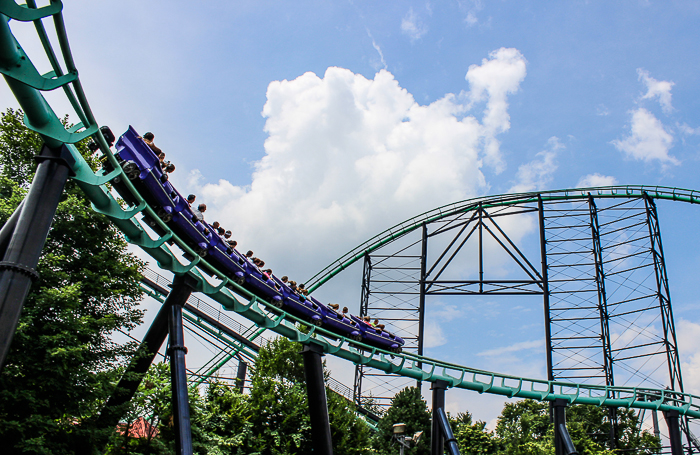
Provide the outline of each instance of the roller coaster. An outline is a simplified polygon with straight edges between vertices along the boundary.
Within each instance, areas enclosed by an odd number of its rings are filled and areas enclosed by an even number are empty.
[[[63,22],[61,1],[53,0],[41,8],[32,0],[21,6],[11,0],[0,0],[0,71],[25,113],[25,125],[42,136],[46,144],[37,158],[40,164],[26,199],[3,227],[0,236],[3,257],[0,265],[0,366],[4,363],[24,300],[36,275],[35,268],[64,184],[68,178],[73,179],[90,199],[93,209],[107,218],[121,231],[128,242],[139,247],[156,261],[159,268],[175,275],[174,286],[143,343],[156,353],[168,331],[165,320],[179,317],[179,327],[170,328],[172,364],[184,384],[184,342],[182,338],[182,307],[192,291],[202,293],[217,302],[227,311],[233,311],[252,322],[261,330],[266,329],[307,346],[305,359],[311,366],[307,372],[312,376],[322,354],[334,355],[358,365],[414,380],[433,383],[436,434],[444,435],[433,447],[434,453],[442,453],[442,443],[452,444],[449,431],[440,426],[444,416],[444,391],[449,388],[459,388],[483,393],[552,402],[558,407],[575,404],[643,409],[665,412],[672,428],[671,442],[674,455],[681,453],[679,416],[700,419],[700,397],[672,389],[589,384],[554,379],[531,379],[472,368],[423,356],[422,351],[398,353],[350,335],[345,336],[326,327],[310,324],[307,318],[274,305],[265,293],[236,279],[199,251],[150,204],[115,156],[92,113],[78,75]],[[466,216],[463,226],[483,215],[485,209],[531,205],[542,207],[544,203],[588,201],[592,198],[616,200],[639,199],[653,206],[655,200],[669,200],[693,204],[700,203],[700,191],[675,188],[631,185],[503,195],[477,198],[442,206],[394,226],[347,253],[307,281],[309,291],[313,292],[354,263],[363,260],[382,247],[439,221],[451,222]],[[53,71],[41,75],[10,30],[11,20],[33,23]],[[459,290],[467,292],[527,292],[527,285],[539,286],[539,293],[550,296],[542,275],[534,272],[527,283],[484,282],[452,283],[431,283],[447,292]],[[41,93],[58,89],[62,90],[81,120],[67,130]],[[94,172],[73,144],[88,138],[93,138],[109,165]],[[185,416],[177,425],[180,432],[187,433],[187,391],[174,398],[175,412]],[[62,61],[54,50],[42,20],[53,20]],[[131,205],[122,204],[112,190],[116,179],[129,194]],[[316,388],[308,393],[325,397],[322,375]],[[323,424],[322,418],[311,409],[312,425],[316,428]],[[145,366],[141,360],[131,364],[136,372]],[[566,453],[565,441],[557,445],[557,453]],[[672,324],[669,304],[665,322]],[[181,436],[181,447],[187,447],[186,436]],[[147,219],[153,228],[149,228],[139,217]]]

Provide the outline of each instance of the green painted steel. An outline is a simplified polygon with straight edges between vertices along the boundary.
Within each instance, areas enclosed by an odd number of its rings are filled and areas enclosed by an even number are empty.
[[[568,189],[536,192],[496,195],[474,198],[446,205],[423,213],[394,226],[373,237],[345,254],[305,281],[310,292],[316,289],[347,268],[368,254],[401,237],[420,228],[423,223],[429,224],[451,216],[472,211],[480,207],[487,208],[501,207],[527,203],[537,203],[540,194],[543,201],[581,200],[587,199],[590,192],[595,198],[629,198],[642,197],[645,193],[655,199],[678,201],[686,202],[695,204],[700,202],[700,191],[660,186],[628,185],[618,185],[616,186]]]
[[[563,399],[570,403],[658,410],[677,410],[680,414],[700,418],[700,397],[668,390],[628,387],[597,386],[523,378],[470,368],[412,354],[397,355],[337,336],[319,327],[308,327],[305,322],[286,313],[275,310],[258,297],[226,278],[215,285],[209,283],[199,268],[214,270],[219,277],[225,276],[198,256],[160,220],[133,187],[127,177],[122,179],[138,202],[135,208],[123,208],[105,184],[123,173],[96,125],[78,77],[61,79],[62,86],[73,98],[82,123],[69,131],[64,128],[40,92],[59,82],[44,85],[38,84],[30,62],[17,62],[25,55],[9,29],[6,17],[0,20],[0,62],[5,79],[25,112],[27,126],[39,132],[49,145],[66,143],[75,160],[73,177],[91,201],[94,210],[110,219],[130,243],[139,246],[156,261],[159,267],[177,274],[189,274],[195,281],[195,291],[207,294],[229,311],[236,311],[263,329],[269,329],[292,340],[305,344],[316,343],[327,353],[363,365],[423,381],[445,380],[452,387],[505,396],[549,401]],[[638,197],[646,193],[653,198],[700,203],[700,192],[673,188],[631,185],[519,194],[480,198],[447,205],[425,213],[389,229],[351,251],[313,277],[311,281],[315,289],[369,252],[416,229],[424,222],[431,222],[450,215],[471,210],[479,203],[486,207],[536,201],[538,193],[545,200],[583,199],[589,191],[597,197],[618,198]],[[0,0],[0,12],[5,16],[25,21],[51,15],[56,27],[60,48],[68,74],[77,74],[70,51],[58,0],[52,0],[48,8],[35,9],[33,0],[28,3],[28,12],[19,10],[16,3],[10,0]],[[116,170],[106,174],[102,171],[94,172],[71,144],[91,135]],[[167,234],[153,240],[134,217],[141,212],[149,214]],[[196,259],[182,264],[166,245],[169,240]],[[41,76],[53,80],[61,77],[60,68],[54,67],[54,74]],[[13,64],[21,64],[22,71],[7,69]],[[48,40],[42,40],[49,49]]]

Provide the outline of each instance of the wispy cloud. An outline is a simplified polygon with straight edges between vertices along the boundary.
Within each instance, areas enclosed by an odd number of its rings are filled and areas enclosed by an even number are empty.
[[[491,349],[480,352],[476,355],[481,356],[496,357],[504,354],[517,352],[541,348],[544,344],[544,340],[533,340],[531,341],[519,342],[508,346]]]
[[[657,98],[665,114],[669,114],[674,110],[671,103],[672,99],[671,89],[675,84],[671,81],[659,81],[649,75],[649,72],[641,68],[637,68],[638,79],[645,84],[647,91],[642,97],[642,99],[653,99]]]
[[[616,178],[612,176],[608,176],[602,175],[598,173],[594,173],[581,177],[576,186],[578,188],[587,188],[603,186],[609,186],[616,185],[618,182]]]
[[[480,0],[469,0],[469,7],[465,9],[467,9],[467,14],[464,20],[468,27],[475,26],[479,21],[477,15],[483,8],[483,2]]]
[[[610,113],[609,109],[603,104],[599,104],[596,109],[596,115],[601,116],[608,116]]]
[[[421,38],[426,34],[428,30],[427,26],[423,23],[415,12],[412,7],[411,7],[407,13],[403,18],[401,23],[401,27],[402,33],[406,34],[410,38],[412,42],[417,40]]]
[[[538,153],[535,159],[519,167],[516,175],[517,183],[510,188],[508,192],[521,192],[532,191],[544,188],[552,179],[554,173],[558,167],[556,159],[558,151],[565,148],[561,143],[557,137],[553,136],[547,141],[547,148]]]
[[[372,45],[377,52],[379,56],[381,64],[381,68],[386,69],[387,69],[387,64],[383,53],[381,48],[376,42],[368,28],[366,30],[368,35],[372,41]],[[375,67],[375,70],[381,69],[379,67]]]

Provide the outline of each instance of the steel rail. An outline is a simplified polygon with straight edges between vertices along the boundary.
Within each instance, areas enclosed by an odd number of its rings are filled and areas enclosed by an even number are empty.
[[[36,21],[53,15],[65,67],[76,76],[58,82],[73,85],[82,116],[92,124],[65,129],[40,92],[48,89],[37,81],[35,68],[7,27],[0,34],[0,62],[19,63],[18,69],[0,65],[0,70],[25,111],[27,126],[41,134],[47,143],[66,144],[75,161],[73,178],[91,201],[95,211],[104,215],[122,232],[128,242],[138,246],[157,261],[159,267],[179,275],[189,274],[193,279],[195,291],[206,294],[230,311],[235,311],[262,328],[271,330],[296,342],[320,345],[326,353],[363,365],[418,380],[432,382],[443,380],[453,387],[510,397],[529,398],[542,401],[565,400],[569,403],[668,411],[673,409],[683,415],[700,418],[700,397],[670,390],[629,387],[594,386],[567,382],[524,378],[475,369],[413,354],[396,355],[337,335],[322,328],[313,326],[285,312],[274,309],[257,296],[236,284],[197,255],[159,219],[125,176],[94,121],[74,66],[61,16],[62,4],[59,0],[52,0],[49,6],[36,9],[20,7],[13,0],[0,0],[0,13],[15,20]],[[310,281],[317,288],[364,255],[420,227],[422,223],[431,223],[478,207],[489,208],[524,203],[537,203],[539,197],[547,202],[583,199],[591,192],[602,198],[640,197],[647,194],[650,198],[700,203],[700,191],[654,186],[630,185],[527,193],[476,198],[443,206],[396,225],[355,248],[314,276]],[[93,137],[115,170],[110,172],[94,171],[72,144],[89,136]],[[137,202],[135,207],[123,208],[106,184],[120,176]],[[166,233],[154,240],[134,217],[143,212],[151,216]],[[169,240],[195,259],[183,265],[167,245]],[[210,270],[223,279],[217,284],[210,283],[205,277],[202,268]],[[55,73],[38,77],[56,80]]]

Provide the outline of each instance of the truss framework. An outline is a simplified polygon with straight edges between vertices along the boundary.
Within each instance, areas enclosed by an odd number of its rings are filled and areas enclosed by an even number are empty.
[[[624,199],[597,198],[592,193],[584,200],[515,201],[512,205],[489,206],[480,201],[468,209],[423,225],[420,233],[365,254],[362,282],[361,315],[381,319],[389,329],[405,334],[407,351],[423,355],[426,300],[435,296],[524,295],[542,295],[545,325],[547,371],[549,380],[565,380],[602,385],[645,385],[683,390],[669,290],[657,211],[653,198],[644,193]],[[355,375],[354,398],[358,403],[369,401],[386,408],[394,394],[411,383],[359,365]],[[508,233],[511,217],[529,217],[538,221],[539,249],[527,248]],[[484,260],[495,247],[512,260],[514,275],[495,279],[487,276]],[[465,254],[476,262],[466,273],[463,261]],[[611,423],[617,419],[611,411]],[[659,373],[668,368],[668,375]]]

